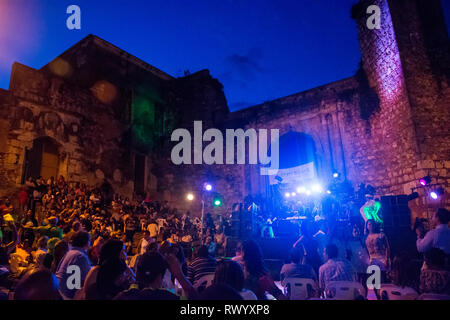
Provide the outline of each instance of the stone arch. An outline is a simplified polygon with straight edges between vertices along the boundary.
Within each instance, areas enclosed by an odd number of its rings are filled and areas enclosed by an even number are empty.
[[[49,111],[47,112],[41,112],[37,118],[37,127],[39,132],[43,135],[52,135],[56,137],[62,141],[68,141],[68,133],[64,122],[58,113]]]
[[[329,164],[329,156],[328,151],[326,148],[327,145],[326,140],[326,134],[321,118],[319,114],[311,117],[296,118],[292,124],[286,124],[283,126],[281,126],[280,133],[280,137],[285,134],[291,131],[294,131],[302,133],[311,137],[315,144],[316,161],[315,163],[316,173],[320,176],[324,176]]]
[[[281,135],[278,140],[279,152],[280,169],[291,168],[313,162],[317,165],[317,151],[316,144],[312,136],[303,132],[291,130]],[[272,144],[268,151],[269,156],[270,156]]]

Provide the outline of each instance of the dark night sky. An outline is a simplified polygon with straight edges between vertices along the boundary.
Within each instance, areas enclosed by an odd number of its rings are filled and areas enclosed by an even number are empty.
[[[225,92],[230,108],[234,110],[308,89],[353,75],[357,68],[360,56],[355,23],[350,17],[350,7],[358,0],[260,0],[87,0],[0,0],[0,88],[8,88],[11,66],[16,61],[38,69],[88,34],[97,35],[141,59],[174,76],[180,76],[187,70],[194,72],[206,68],[224,84]],[[77,32],[66,29],[66,7],[74,3],[81,7],[82,29]],[[444,8],[450,22],[450,1],[443,0]]]

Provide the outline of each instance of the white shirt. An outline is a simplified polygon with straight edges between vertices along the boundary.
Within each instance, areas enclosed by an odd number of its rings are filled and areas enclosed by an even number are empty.
[[[148,225],[147,230],[149,231],[150,235],[150,237],[157,237],[159,230],[159,228],[157,224],[152,223]]]
[[[440,224],[435,229],[431,230],[427,233],[423,239],[417,239],[416,243],[418,252],[425,252],[433,248],[438,248],[444,251],[447,255],[450,254],[450,229],[448,225]]]
[[[147,252],[147,248],[149,244],[149,242],[144,238],[142,238],[140,252],[141,255],[145,254]]]

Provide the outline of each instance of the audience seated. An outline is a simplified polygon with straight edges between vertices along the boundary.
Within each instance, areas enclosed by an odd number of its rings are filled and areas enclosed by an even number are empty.
[[[417,228],[417,250],[424,254],[425,261],[419,275],[420,259],[397,251],[392,262],[388,237],[381,232],[381,225],[368,219],[364,241],[357,222],[345,222],[336,227],[336,222],[329,220],[305,221],[300,225],[301,236],[291,250],[289,263],[284,264],[281,268],[266,264],[259,245],[253,240],[247,240],[231,248],[225,230],[230,230],[230,221],[223,217],[217,219],[208,213],[202,229],[201,220],[188,212],[180,214],[166,202],[152,201],[149,197],[133,198],[103,193],[103,188],[89,187],[81,183],[68,183],[61,177],[57,179],[28,179],[25,185],[27,197],[22,192],[19,212],[8,199],[0,199],[0,299],[10,296],[19,299],[120,300],[176,300],[180,299],[245,300],[287,299],[274,280],[279,274],[281,282],[288,278],[302,278],[317,282],[322,291],[335,281],[348,282],[356,286],[366,285],[367,267],[374,264],[380,267],[382,274],[382,284],[402,291],[438,297],[450,294],[448,259],[449,249],[449,211],[441,208],[432,216],[435,228],[425,233],[425,228]],[[207,287],[199,289],[198,281],[210,277]],[[236,254],[231,260],[225,257],[229,249],[235,249]]]
[[[354,270],[351,264],[348,260],[338,258],[338,250],[337,246],[333,244],[330,244],[326,246],[324,253],[324,257],[326,262],[319,268],[319,286],[322,291],[326,289],[328,284],[333,281],[356,281],[356,275]]]
[[[245,283],[244,273],[240,264],[234,261],[230,260],[225,260],[220,262],[219,262],[216,268],[213,284],[215,285],[224,284],[229,286],[236,290],[244,300],[257,300],[256,295],[250,290],[244,288],[244,281]]]
[[[297,245],[296,247],[291,250],[290,259],[291,262],[288,264],[284,264],[281,269],[280,274],[280,280],[282,281],[286,278],[292,277],[312,279],[312,280],[317,281],[317,276],[315,272],[311,266],[303,263],[304,257],[304,250],[302,246]]]
[[[118,294],[114,299],[117,300],[178,300],[181,298],[174,293],[167,290],[162,286],[164,275],[169,266],[165,258],[159,252],[155,252],[151,253],[147,253],[139,257],[136,268],[136,285],[133,287]]]
[[[205,289],[200,296],[200,300],[230,300],[235,301],[244,300],[242,296],[239,291],[228,285],[223,283],[219,283],[221,284],[215,284]]]
[[[14,300],[62,300],[58,290],[58,282],[55,276],[51,271],[45,269],[41,269],[33,272],[28,273],[20,280],[15,289]]]
[[[189,280],[195,285],[196,281],[203,277],[205,275],[210,274],[214,274],[217,264],[217,260],[209,255],[208,247],[204,245],[197,248],[194,260],[190,264],[187,269],[187,275]]]
[[[259,300],[267,300],[267,293],[278,299],[286,299],[282,292],[275,284],[265,267],[261,250],[257,243],[253,240],[247,240],[242,243],[242,258],[244,267],[245,287],[255,293],[255,294]]]
[[[423,293],[430,293],[439,294],[450,295],[450,271],[446,268],[445,264],[445,260],[446,256],[444,251],[438,248],[432,248],[425,253],[425,263],[421,271],[420,276],[420,291]]]

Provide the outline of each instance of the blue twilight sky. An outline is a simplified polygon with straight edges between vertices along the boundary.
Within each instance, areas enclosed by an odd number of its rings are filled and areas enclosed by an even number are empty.
[[[357,68],[360,56],[355,23],[350,16],[350,9],[355,0],[130,0],[0,0],[0,88],[8,88],[12,62],[16,61],[38,69],[88,34],[97,35],[141,59],[174,76],[182,76],[185,70],[193,72],[206,68],[223,83],[228,104],[232,110],[249,106],[298,92],[353,75]],[[81,7],[81,30],[67,30],[66,25],[66,9],[72,3]],[[447,21],[450,21],[450,1],[443,0]]]

